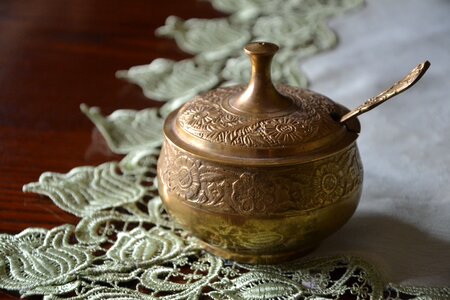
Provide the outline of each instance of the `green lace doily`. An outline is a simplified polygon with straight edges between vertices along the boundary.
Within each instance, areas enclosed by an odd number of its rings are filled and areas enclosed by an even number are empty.
[[[42,174],[38,182],[24,186],[24,191],[46,195],[60,208],[81,218],[77,225],[63,225],[50,230],[30,228],[16,235],[0,234],[0,288],[19,292],[22,296],[42,295],[47,299],[309,299],[450,299],[450,288],[423,288],[397,285],[387,282],[373,266],[360,258],[349,256],[326,257],[274,266],[250,266],[227,261],[204,252],[194,238],[175,224],[165,212],[157,193],[155,177],[157,159],[162,139],[161,130],[164,116],[193,96],[216,86],[246,81],[249,76],[247,59],[240,54],[243,45],[252,40],[270,40],[280,44],[282,51],[274,60],[274,79],[298,86],[305,86],[307,82],[304,75],[298,70],[296,61],[336,45],[336,36],[325,24],[329,18],[362,5],[364,0],[209,0],[216,9],[231,15],[227,18],[208,20],[193,19],[185,21],[171,16],[157,32],[161,35],[173,37],[184,51],[196,55],[191,59],[177,62],[165,59],[158,59],[149,64],[117,72],[117,76],[139,84],[148,97],[167,102],[161,109],[151,108],[139,111],[119,110],[105,118],[98,109],[81,105],[82,111],[93,121],[113,152],[127,155],[119,162],[109,162],[96,167],[78,167],[65,174],[47,172]]]

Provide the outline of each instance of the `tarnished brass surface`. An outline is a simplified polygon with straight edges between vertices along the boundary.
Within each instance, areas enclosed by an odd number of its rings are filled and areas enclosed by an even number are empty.
[[[250,82],[244,91],[231,98],[229,102],[231,109],[235,110],[239,114],[246,114],[252,116],[259,116],[270,117],[272,112],[278,114],[281,112],[284,114],[298,110],[297,106],[287,97],[281,94],[274,86],[271,79],[271,63],[273,55],[277,52],[278,48],[275,44],[269,43],[261,42],[259,43],[249,43],[244,49],[250,58],[252,67],[252,74]]]
[[[333,119],[332,112],[341,115],[349,111],[326,97],[307,90],[295,88],[284,85],[277,86],[281,94],[288,96],[296,107],[296,111],[283,111],[279,115],[275,112],[270,113],[271,117],[265,117],[242,114],[236,114],[227,110],[230,100],[246,90],[241,86],[226,88],[220,88],[195,98],[180,109],[169,115],[164,126],[164,131],[167,138],[180,147],[187,150],[198,157],[227,164],[268,165],[290,164],[310,161],[332,154],[340,149],[349,145],[358,137],[357,133],[348,131],[346,126]]]
[[[191,154],[165,142],[159,160],[159,180],[167,190],[165,192],[172,197],[176,197],[192,206],[219,213],[226,213],[242,215],[255,215],[268,216],[289,211],[302,211],[321,208],[339,202],[341,198],[358,189],[362,179],[362,168],[355,144],[326,158],[307,163],[288,166],[272,167],[231,166],[220,164],[197,158]]]
[[[217,89],[196,97],[187,103],[180,109],[171,113],[167,118],[164,127],[166,137],[180,147],[201,158],[228,164],[267,165],[291,164],[315,160],[334,153],[354,142],[358,134],[348,130],[346,125],[338,122],[335,117],[345,115],[349,110],[326,97],[309,90],[283,85],[274,86],[271,81],[270,72],[270,62],[278,47],[272,43],[257,42],[248,44],[245,49],[252,63],[252,76],[248,87],[239,86]],[[359,123],[356,119],[354,126],[359,127]]]
[[[355,143],[329,157],[312,162],[290,166],[264,167],[227,166],[196,158],[190,154],[166,142],[161,153],[158,164],[159,191],[167,209],[178,222],[207,244],[207,249],[221,256],[247,263],[273,263],[296,257],[317,246],[321,240],[339,228],[349,219],[356,207],[361,193],[363,173],[360,159]]]
[[[303,255],[317,246],[321,240],[338,229],[350,218],[357,206],[362,190],[363,171],[356,144],[360,126],[356,116],[340,123],[342,116],[350,111],[346,108],[321,95],[308,90],[282,85],[273,86],[270,77],[270,62],[278,47],[272,43],[258,42],[247,45],[245,49],[252,62],[252,77],[247,87],[239,86],[217,89],[198,96],[167,117],[164,126],[165,139],[158,162],[158,186],[162,200],[170,214],[183,226],[201,240],[207,250],[226,258],[248,263],[276,263]],[[406,89],[414,80],[412,76],[403,83],[398,83],[398,89]],[[396,93],[395,87],[393,92],[388,91],[379,98],[380,102]]]

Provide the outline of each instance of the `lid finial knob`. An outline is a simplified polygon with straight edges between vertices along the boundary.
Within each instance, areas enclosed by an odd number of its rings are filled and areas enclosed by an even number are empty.
[[[268,114],[285,110],[289,110],[293,105],[292,101],[278,92],[272,83],[271,74],[271,62],[273,57],[278,50],[278,46],[272,43],[266,42],[254,42],[246,45],[244,49],[246,53],[250,58],[252,66],[252,70],[251,79],[245,91],[230,101],[231,106],[240,111],[252,114]]]

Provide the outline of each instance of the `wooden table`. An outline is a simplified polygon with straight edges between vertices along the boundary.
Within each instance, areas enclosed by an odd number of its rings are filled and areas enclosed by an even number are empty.
[[[78,219],[55,206],[48,198],[22,192],[22,185],[37,180],[42,172],[49,171],[65,173],[78,166],[87,165],[97,165],[103,162],[121,159],[109,151],[99,133],[94,129],[93,124],[78,110],[81,102],[92,106],[99,106],[106,115],[120,108],[141,109],[158,104],[144,97],[139,87],[115,78],[115,71],[150,62],[159,57],[178,59],[187,57],[172,40],[155,37],[154,30],[164,24],[166,17],[172,14],[184,18],[208,18],[221,16],[208,2],[195,0],[171,0],[167,1],[141,0],[126,1],[118,0],[1,0],[0,5],[0,233],[17,233],[28,227],[50,228],[66,223],[76,224]],[[8,296],[3,293],[0,298],[17,296]]]

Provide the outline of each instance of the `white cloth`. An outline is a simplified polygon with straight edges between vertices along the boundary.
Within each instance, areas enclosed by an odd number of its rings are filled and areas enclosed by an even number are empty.
[[[356,254],[371,261],[383,272],[387,279],[396,283],[430,286],[450,286],[450,72],[450,1],[440,0],[371,0],[362,10],[336,18],[329,24],[339,34],[340,42],[336,49],[313,57],[301,65],[311,82],[311,88],[352,109],[368,98],[377,94],[401,78],[415,66],[428,58],[432,66],[419,83],[410,90],[360,117],[362,129],[358,142],[364,166],[365,175],[363,193],[360,204],[353,218],[337,233],[325,240],[313,256],[348,253]]]

